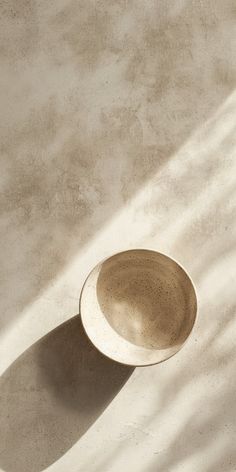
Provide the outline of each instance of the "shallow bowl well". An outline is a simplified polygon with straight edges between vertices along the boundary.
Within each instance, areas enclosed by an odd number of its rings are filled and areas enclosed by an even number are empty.
[[[154,364],[166,360],[180,350],[187,339],[194,325],[197,309],[197,302],[195,290],[192,281],[183,268],[175,261],[169,257],[156,251],[144,249],[135,249],[118,253],[101,262],[91,271],[84,284],[80,299],[80,310],[83,326],[92,343],[105,355],[114,360],[124,364],[135,366],[144,366]]]

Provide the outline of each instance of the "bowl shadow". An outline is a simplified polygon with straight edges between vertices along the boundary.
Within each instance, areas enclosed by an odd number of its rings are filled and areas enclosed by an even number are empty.
[[[0,397],[1,401],[0,422],[0,436],[3,442],[0,449],[0,467],[7,472],[40,472],[62,456],[67,450],[71,448],[96,420],[109,404],[128,379],[134,369],[114,362],[102,355],[90,342],[85,333],[79,316],[75,316],[52,331],[33,345],[16,360],[6,371],[0,379]]]

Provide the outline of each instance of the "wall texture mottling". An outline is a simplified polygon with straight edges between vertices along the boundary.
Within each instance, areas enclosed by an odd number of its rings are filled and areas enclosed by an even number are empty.
[[[0,5],[0,95],[1,111],[0,134],[0,222],[1,234],[0,257],[0,369],[3,374],[0,384],[0,467],[5,472],[39,472],[51,465],[51,472],[119,472],[123,469],[138,472],[232,472],[236,469],[234,384],[235,360],[235,306],[234,287],[236,260],[235,246],[236,214],[235,196],[236,180],[235,140],[236,96],[236,9],[234,1],[133,0],[59,0],[50,2],[27,0],[1,0]],[[93,360],[92,365],[84,359],[83,342],[76,352],[76,321],[61,326],[59,333],[51,330],[77,314],[80,289],[87,273],[101,258],[123,249],[133,247],[150,247],[169,254],[185,266],[195,281],[199,299],[199,316],[194,332],[184,350],[171,360],[161,365],[131,372],[105,364],[88,349]],[[109,399],[101,390],[102,403],[90,402],[87,411],[85,398],[90,395],[91,385],[86,379],[96,371],[97,364],[106,387],[111,379]],[[67,350],[68,370],[56,362],[54,345],[71,337],[73,376]],[[82,386],[78,387],[75,372],[76,358],[81,365],[79,375]],[[93,390],[100,383],[95,375]],[[51,369],[59,372],[54,379]]]

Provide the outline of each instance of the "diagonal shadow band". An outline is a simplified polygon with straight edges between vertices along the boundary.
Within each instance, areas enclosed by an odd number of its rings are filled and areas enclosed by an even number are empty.
[[[96,9],[93,1],[66,0],[62,2],[26,2],[27,7],[21,8],[17,0],[5,3],[0,15],[1,29],[6,32],[0,53],[3,61],[2,104],[4,114],[0,131],[1,170],[0,179],[1,188],[0,211],[1,238],[0,255],[1,272],[0,299],[0,329],[6,329],[53,281],[85,246],[137,193],[151,178],[157,176],[156,187],[160,189],[159,206],[153,194],[150,203],[155,212],[155,222],[162,226],[163,214],[170,211],[168,222],[182,216],[182,208],[198,195],[202,194],[202,182],[211,178],[212,170],[207,158],[201,169],[198,156],[186,158],[185,175],[173,178],[167,167],[193,133],[206,122],[225,101],[235,88],[234,24],[235,8],[233,0],[208,2],[185,1],[165,2],[158,0],[147,2],[117,2],[96,2]],[[170,233],[170,224],[164,229]],[[133,233],[132,241],[138,241]]]
[[[0,453],[0,467],[7,472],[38,472],[44,469],[62,456],[88,429],[96,420],[112,400],[135,369],[118,364],[106,358],[96,350],[90,342],[85,333],[79,316],[75,316],[52,331],[32,346],[15,361],[3,375],[0,381],[0,436],[1,440]]]

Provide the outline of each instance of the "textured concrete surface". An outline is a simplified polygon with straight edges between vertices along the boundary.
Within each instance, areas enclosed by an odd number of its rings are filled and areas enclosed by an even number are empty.
[[[235,2],[231,0],[188,1],[184,0],[89,1],[61,0],[49,2],[26,0],[1,0],[0,5],[0,82],[1,120],[0,127],[1,183],[0,311],[1,425],[0,466],[4,472],[29,472],[45,470],[49,466],[51,472],[119,472],[124,469],[140,472],[231,472],[236,469],[235,430],[236,411],[234,374],[236,369],[235,316],[235,232],[236,228],[235,191],[236,170],[235,149],[236,81]],[[68,364],[63,385],[63,361],[53,362],[56,350],[43,351],[43,361],[34,343],[49,333],[49,339],[57,339],[54,328],[77,314],[80,289],[89,270],[101,259],[117,251],[135,247],[149,247],[171,255],[185,267],[195,281],[199,300],[199,314],[196,326],[186,347],[176,356],[162,365],[135,370],[119,392],[130,373],[108,366],[111,377],[110,395],[96,406],[80,372],[82,393],[77,398],[88,398],[88,408],[78,408],[75,400],[78,390],[73,358]],[[53,385],[54,375],[60,379]]]

